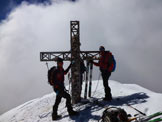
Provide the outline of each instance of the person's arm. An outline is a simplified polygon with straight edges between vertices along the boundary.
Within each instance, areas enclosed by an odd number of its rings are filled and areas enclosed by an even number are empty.
[[[99,61],[98,63],[93,61],[92,59],[91,63],[92,63],[96,66],[100,66]]]
[[[64,75],[66,75],[69,71],[71,67],[72,64],[71,63],[65,71],[64,70]]]
[[[100,66],[99,63],[94,62],[92,63],[96,66]]]

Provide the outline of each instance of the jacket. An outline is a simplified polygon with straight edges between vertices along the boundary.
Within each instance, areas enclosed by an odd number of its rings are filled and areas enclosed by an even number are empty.
[[[54,71],[53,76],[53,83],[54,81],[53,86],[55,91],[65,90],[63,89],[65,89],[64,82],[64,78],[65,80],[64,75],[66,75],[67,74],[71,66],[71,63],[68,68],[65,70],[61,67],[56,67],[58,68]]]
[[[94,65],[99,66],[101,71],[104,71],[102,70],[106,71],[111,72],[114,66],[113,62],[112,64],[112,58],[111,60],[112,56],[111,52],[107,51],[103,52],[105,53],[102,53],[99,59],[99,62],[97,63],[93,62]]]

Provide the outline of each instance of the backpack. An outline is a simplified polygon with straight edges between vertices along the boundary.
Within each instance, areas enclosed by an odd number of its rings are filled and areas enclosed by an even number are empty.
[[[54,84],[53,75],[57,68],[58,67],[54,66],[48,70],[48,82],[52,87]]]
[[[106,108],[103,112],[102,119],[101,117],[102,121],[103,122],[128,122],[128,116],[125,110],[117,107],[110,107]]]
[[[111,72],[114,72],[116,68],[116,60],[115,60],[114,55],[112,55],[112,53],[110,51],[109,54],[110,54],[110,57],[108,63],[110,66],[114,66],[112,67]],[[113,65],[112,65],[113,64]]]

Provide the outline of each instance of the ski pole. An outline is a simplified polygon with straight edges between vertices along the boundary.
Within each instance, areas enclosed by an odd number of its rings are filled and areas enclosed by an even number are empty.
[[[90,74],[89,87],[89,95],[88,93],[89,97],[91,97],[91,93],[92,85],[92,75],[93,65],[94,64],[90,63]]]
[[[87,65],[86,72],[86,80],[85,83],[86,81],[85,86],[84,98],[87,99],[87,95],[88,83],[88,79],[89,67],[89,62],[87,60],[86,65]]]
[[[46,64],[48,71],[49,69],[47,61],[46,60]]]
[[[128,104],[125,104],[135,110],[141,114],[145,116],[146,116],[146,114],[137,109],[132,106]]]
[[[70,92],[71,79],[70,73],[68,73],[69,86],[69,94]]]
[[[93,98],[95,94],[97,89],[100,78],[101,74],[99,74],[98,79],[98,81],[95,89],[93,93],[93,97],[92,95]]]

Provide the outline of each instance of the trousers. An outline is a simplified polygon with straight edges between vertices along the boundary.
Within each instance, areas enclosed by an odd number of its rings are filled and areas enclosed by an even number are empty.
[[[70,114],[71,111],[73,111],[71,103],[71,98],[69,94],[64,90],[59,91],[55,92],[57,93],[56,96],[55,104],[53,106],[53,114],[56,115],[57,115],[57,113],[58,107],[60,103],[62,98],[65,98],[66,100],[66,104],[67,110]]]
[[[105,98],[112,99],[111,89],[110,88],[108,84],[109,77],[111,76],[111,72],[109,72],[106,70],[101,70],[102,80],[103,78],[103,83],[105,94]]]

